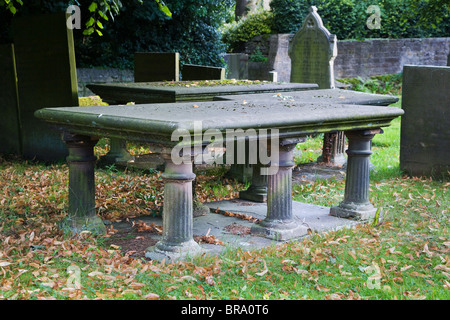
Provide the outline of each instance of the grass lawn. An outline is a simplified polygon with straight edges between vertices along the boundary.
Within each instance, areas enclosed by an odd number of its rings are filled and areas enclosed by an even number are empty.
[[[70,238],[56,228],[56,222],[66,215],[68,200],[67,164],[44,165],[15,158],[0,157],[0,185],[2,192],[0,203],[0,299],[250,299],[439,299],[450,300],[449,216],[450,198],[448,194],[449,181],[426,178],[411,178],[403,175],[399,169],[400,119],[396,119],[390,127],[384,129],[385,133],[374,138],[372,162],[376,168],[371,172],[370,199],[375,206],[383,208],[383,221],[377,225],[365,224],[353,229],[314,234],[307,238],[260,250],[226,250],[221,257],[202,257],[189,262],[163,263],[135,258],[121,252],[119,247],[107,244],[108,237],[115,232],[111,229],[106,237],[96,238],[86,233]],[[96,197],[98,212],[104,219],[119,219],[159,214],[163,202],[160,172],[125,171],[111,168],[96,170],[97,192]],[[334,180],[318,180],[313,183],[293,186],[294,200],[328,206],[336,205],[342,200],[345,182]],[[219,169],[213,174],[199,176],[198,190],[201,200],[212,201],[234,196],[245,186],[222,177],[224,171]],[[320,154],[322,136],[318,135],[299,146],[304,152],[295,160],[299,163],[314,161]],[[104,141],[96,147],[96,154],[105,153],[108,147]],[[130,146],[133,153],[146,152],[146,146]]]

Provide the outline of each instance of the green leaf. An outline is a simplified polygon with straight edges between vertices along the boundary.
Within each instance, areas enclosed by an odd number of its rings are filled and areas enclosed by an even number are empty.
[[[91,27],[83,31],[83,35],[90,35],[94,32],[94,28]]]
[[[97,29],[95,30],[99,36],[103,36],[102,32],[99,30]]]
[[[101,29],[103,29],[103,25],[98,19],[96,22],[97,26]]]
[[[172,17],[172,14],[170,10],[165,3],[161,0],[155,0],[157,3],[160,10],[167,15],[167,16]]]
[[[89,17],[91,18],[87,21],[85,25],[87,26],[85,27],[90,27],[95,23],[95,19],[93,17]]]
[[[95,12],[97,10],[98,6],[96,2],[92,2],[89,7],[88,10],[91,12]]]
[[[104,20],[108,21],[109,20],[107,16],[101,11],[98,11],[99,16],[103,18]]]

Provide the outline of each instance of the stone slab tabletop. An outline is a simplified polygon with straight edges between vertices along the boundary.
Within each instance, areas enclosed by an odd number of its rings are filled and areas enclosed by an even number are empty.
[[[212,100],[215,96],[222,95],[231,95],[263,93],[305,90],[317,89],[319,85],[311,83],[285,83],[263,82],[256,84],[246,84],[206,85],[199,85],[193,86],[191,82],[179,82],[175,84],[164,82],[138,82],[136,83],[122,83],[92,84],[86,85],[90,90],[101,97],[105,102],[124,103],[130,102],[141,103],[149,103],[191,101],[199,101]]]
[[[293,101],[276,101],[272,102],[258,101],[247,103],[239,101],[207,101],[209,102],[129,105],[125,106],[118,105],[112,106],[46,108],[35,111],[35,116],[48,122],[61,131],[68,131],[74,134],[120,138],[152,144],[162,144],[169,147],[176,145],[179,141],[171,141],[171,135],[177,129],[187,130],[191,135],[198,134],[199,123],[203,132],[208,129],[217,129],[224,133],[228,129],[274,129],[279,129],[280,138],[293,138],[315,133],[338,131],[368,129],[389,126],[390,121],[404,113],[402,109],[377,106],[366,106],[342,104],[320,103]],[[203,141],[205,146],[210,141]]]
[[[319,102],[344,104],[369,105],[386,106],[397,102],[400,98],[390,95],[374,94],[342,89],[317,89],[319,90],[300,91],[269,93],[260,93],[249,95],[226,95],[214,97],[214,100],[220,100],[253,101],[289,101],[312,102]]]

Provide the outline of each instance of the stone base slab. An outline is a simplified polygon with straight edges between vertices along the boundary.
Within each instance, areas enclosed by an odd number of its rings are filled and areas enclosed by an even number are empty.
[[[267,193],[259,193],[253,190],[251,190],[247,189],[249,190],[240,191],[239,194],[239,198],[243,200],[245,200],[257,202],[267,202]]]
[[[161,261],[164,259],[168,262],[172,262],[180,260],[187,260],[188,258],[192,258],[204,252],[198,243],[193,240],[184,243],[178,246],[171,246],[165,245],[159,242],[154,246],[148,248],[146,254],[145,252],[145,257],[154,260]]]
[[[251,228],[251,232],[252,234],[261,236],[278,241],[285,241],[293,239],[298,239],[308,235],[309,228],[305,225],[300,224],[300,222],[295,220],[287,223],[282,221],[272,221],[269,223],[262,222],[256,225]]]
[[[375,214],[377,209],[370,204],[370,205],[360,207],[356,206],[350,206],[352,205],[347,206],[339,205],[340,206],[331,207],[330,211],[330,215],[341,218],[351,219],[365,221],[369,220],[375,217]]]
[[[294,221],[298,222],[298,224],[304,226],[311,232],[322,232],[339,229],[343,227],[352,227],[359,223],[351,220],[329,215],[330,209],[329,207],[320,206],[293,201],[292,206]],[[210,206],[212,212],[225,213],[231,213],[245,215],[257,218],[261,220],[265,219],[267,211],[267,203],[260,203],[238,199],[233,199],[229,200],[205,203],[209,208]],[[301,237],[306,235],[306,233],[302,233]]]

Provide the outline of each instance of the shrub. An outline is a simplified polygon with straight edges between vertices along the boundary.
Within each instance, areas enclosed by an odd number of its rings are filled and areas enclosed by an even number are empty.
[[[380,38],[447,37],[450,33],[449,5],[440,0],[379,0],[375,4],[379,6],[381,15],[381,29],[369,29],[366,25],[367,20],[371,14],[366,12],[367,8],[374,3],[370,0],[272,0],[271,7],[273,14],[273,31],[277,33],[295,33],[301,26],[312,5],[316,6],[326,28],[336,35],[339,40],[347,39]],[[436,14],[430,15],[429,10],[434,10]],[[438,5],[438,1],[443,3]]]
[[[222,39],[228,46],[228,52],[237,52],[242,51],[244,43],[258,35],[268,34],[272,33],[273,15],[270,11],[259,11],[241,19],[237,22],[233,22],[225,26],[223,32]]]

